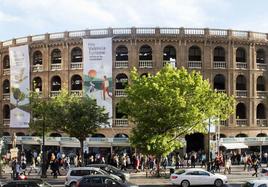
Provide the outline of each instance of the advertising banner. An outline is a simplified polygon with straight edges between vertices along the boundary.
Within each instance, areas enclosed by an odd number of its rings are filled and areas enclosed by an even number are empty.
[[[93,98],[96,99],[98,105],[104,107],[109,114],[110,120],[109,118],[110,126],[102,126],[105,127],[112,127],[112,38],[102,38],[100,39],[83,39],[83,56],[84,62],[83,67],[84,89],[84,93]]]
[[[30,78],[29,80],[30,75],[29,68],[30,68],[29,61],[29,54],[28,45],[24,45],[22,46],[14,47],[10,47],[9,49],[10,63],[10,102],[11,106],[10,117],[10,127],[13,128],[29,128],[30,114],[26,109],[26,105],[29,103],[28,94],[28,93],[30,89]]]

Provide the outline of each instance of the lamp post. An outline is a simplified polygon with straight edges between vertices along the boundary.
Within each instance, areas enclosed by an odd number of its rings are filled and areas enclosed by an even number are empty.
[[[211,122],[209,117],[208,126],[208,138],[207,142],[208,140],[207,144],[208,142],[208,146],[207,161],[207,171],[210,171],[210,128]]]
[[[45,178],[47,177],[46,172],[46,168],[45,153],[45,120],[43,116],[42,125],[42,169],[41,178]]]

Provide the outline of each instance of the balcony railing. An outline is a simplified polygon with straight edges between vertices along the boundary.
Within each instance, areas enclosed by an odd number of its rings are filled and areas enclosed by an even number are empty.
[[[81,90],[71,90],[71,94],[81,97],[83,96],[83,91]]]
[[[247,90],[236,90],[236,96],[239,97],[247,97]]]
[[[202,62],[200,61],[188,61],[188,68],[194,68],[201,69],[202,67]]]
[[[168,61],[163,61],[163,66],[168,65],[166,64],[170,64],[172,67],[176,67],[176,61],[172,61],[166,60]]]
[[[51,68],[52,72],[54,70],[61,70],[61,64],[51,64]]]
[[[226,93],[226,90],[217,90],[219,89],[215,90],[219,93]]]
[[[10,75],[10,69],[9,68],[7,69],[3,69],[3,75]]]
[[[32,67],[32,71],[35,72],[39,72],[43,71],[43,65],[37,64],[38,65],[33,65]]]
[[[152,68],[153,67],[153,63],[152,60],[140,60],[139,63],[139,68]]]
[[[3,100],[10,100],[10,93],[3,93]]]
[[[257,69],[264,70],[268,69],[267,68],[267,64],[263,63],[257,63]]]
[[[60,93],[60,91],[50,91],[50,97],[55,97],[59,95]]]
[[[257,91],[257,97],[260,98],[265,98],[267,95],[267,91]]]
[[[114,126],[117,127],[128,127],[129,126],[128,119],[114,119]]]
[[[128,66],[128,61],[115,61],[115,68],[128,68],[129,64]]]
[[[239,69],[247,69],[247,63],[243,62],[236,62],[236,68]]]
[[[221,126],[228,126],[227,120],[221,120],[220,123]]]
[[[128,95],[126,94],[124,89],[116,89],[115,92],[115,97],[125,97]]]
[[[266,119],[257,119],[257,126],[262,127],[267,127],[268,126],[267,121]]]
[[[245,126],[248,126],[248,120],[246,119],[236,119],[236,125],[241,127]]]
[[[226,69],[227,65],[228,64],[224,61],[214,61],[213,64],[214,69]]]
[[[83,63],[81,62],[71,62],[70,66],[71,64],[71,69],[83,69]]]

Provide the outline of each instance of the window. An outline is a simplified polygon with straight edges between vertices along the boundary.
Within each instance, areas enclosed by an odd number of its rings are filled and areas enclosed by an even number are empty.
[[[116,78],[116,83],[115,88],[118,89],[125,89],[125,87],[126,87],[128,83],[128,79],[127,75],[123,74],[125,73],[121,73],[117,75]]]
[[[244,48],[239,47],[236,51],[236,62],[246,62],[246,53]]]
[[[61,59],[62,59],[61,55],[61,51],[59,49],[55,49],[52,51],[51,58],[51,63],[53,64],[57,64],[61,63]]]
[[[239,75],[238,77],[237,75],[236,84],[236,90],[246,90],[246,79],[243,75]]]
[[[127,47],[123,46],[118,46],[116,49],[116,61],[128,61],[128,51]]]
[[[6,55],[3,60],[3,69],[9,69],[10,67],[10,60],[9,55]]]
[[[35,51],[33,55],[33,65],[42,65],[42,53],[39,51]]]
[[[97,184],[102,184],[102,178],[100,177],[92,177],[91,179],[91,183],[92,185]]]
[[[57,91],[61,90],[61,78],[58,76],[54,76],[52,79],[51,87],[51,91]]]
[[[199,171],[199,175],[206,176],[210,176],[210,174],[206,172],[203,171]]]
[[[82,79],[80,75],[73,75],[71,79],[71,90],[82,90]]]
[[[71,54],[71,61],[74,62],[82,62],[82,52],[81,48],[77,47],[76,47],[72,49]]]
[[[225,51],[223,47],[216,47],[214,50],[214,56],[213,60],[216,61],[225,61]]]
[[[263,49],[259,49],[258,51],[257,49],[256,62],[259,63],[265,63],[265,53]]]
[[[246,109],[245,104],[241,103],[239,103],[238,105],[237,103],[236,110],[236,118],[239,119],[246,119]]]
[[[219,74],[215,76],[214,79],[214,89],[221,90],[225,90],[225,77],[223,75]]]
[[[201,49],[197,46],[193,46],[189,48],[189,52],[188,59],[190,61],[201,61]]]
[[[152,60],[152,51],[151,47],[147,45],[144,45],[140,48],[139,53],[139,60]]]

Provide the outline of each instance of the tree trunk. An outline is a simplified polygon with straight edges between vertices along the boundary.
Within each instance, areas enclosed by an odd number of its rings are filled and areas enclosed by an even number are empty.
[[[161,155],[158,155],[157,158],[157,177],[160,177],[160,169],[161,159]]]
[[[83,152],[84,140],[79,139],[80,143],[80,150],[81,162],[81,166],[84,166],[84,153]]]

